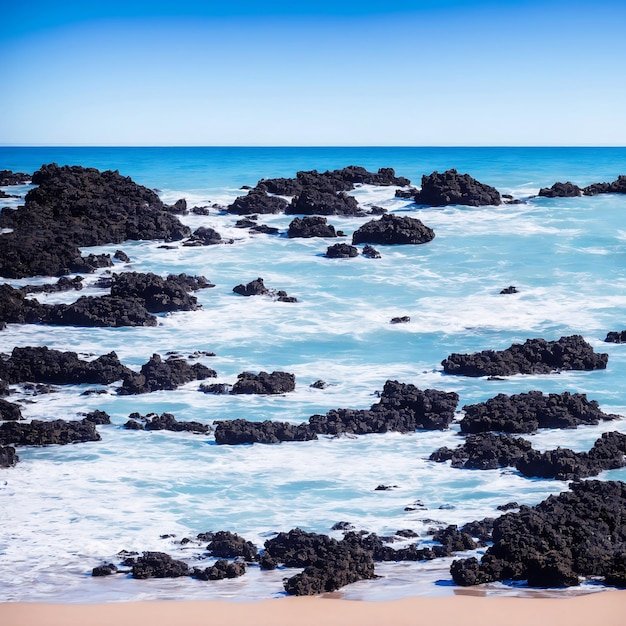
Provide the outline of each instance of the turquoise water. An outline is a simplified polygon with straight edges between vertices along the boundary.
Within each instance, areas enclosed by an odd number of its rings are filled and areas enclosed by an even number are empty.
[[[138,368],[153,352],[211,350],[217,356],[201,360],[218,372],[218,382],[232,382],[243,370],[286,370],[296,374],[296,391],[281,397],[212,396],[199,393],[196,385],[136,397],[80,396],[86,386],[68,387],[23,405],[26,418],[74,418],[81,412],[100,408],[111,414],[114,425],[99,427],[103,441],[75,446],[21,449],[19,465],[0,474],[0,555],[0,599],[71,601],[209,597],[245,600],[281,595],[283,571],[268,573],[251,569],[241,580],[207,584],[192,580],[144,581],[90,578],[91,567],[113,559],[118,550],[162,550],[184,558],[201,552],[200,548],[182,548],[176,541],[203,531],[229,529],[261,545],[270,533],[296,527],[327,534],[336,521],[350,521],[356,528],[383,533],[411,527],[424,538],[432,523],[461,523],[496,513],[497,505],[513,500],[530,505],[567,487],[563,482],[524,479],[511,469],[482,472],[461,471],[425,460],[436,447],[456,445],[458,425],[445,432],[377,435],[270,446],[220,447],[209,438],[180,433],[136,433],[120,428],[130,412],[171,411],[180,419],[204,421],[235,418],[305,421],[312,414],[339,407],[367,408],[388,378],[460,393],[460,407],[501,393],[576,391],[598,401],[604,410],[626,416],[626,347],[603,342],[608,331],[626,329],[626,197],[617,195],[563,199],[530,198],[542,187],[566,179],[581,185],[613,179],[626,172],[626,149],[453,148],[0,148],[0,168],[31,172],[48,161],[117,170],[158,191],[167,203],[184,196],[190,204],[228,203],[262,177],[292,176],[300,169],[332,169],[353,164],[372,169],[390,166],[419,186],[422,174],[454,167],[519,198],[524,204],[495,207],[420,208],[394,197],[394,189],[363,186],[353,192],[360,203],[419,218],[436,232],[435,240],[422,246],[378,246],[382,259],[325,259],[327,240],[290,240],[283,236],[254,235],[233,227],[237,217],[218,214],[180,218],[192,227],[210,226],[236,241],[231,245],[163,250],[157,242],[137,242],[94,249],[111,253],[122,247],[132,261],[115,269],[203,274],[217,286],[198,294],[204,310],[164,315],[156,328],[86,329],[12,325],[0,334],[0,351],[8,352],[16,345],[41,345],[93,354],[115,350],[126,365]],[[518,376],[499,381],[444,376],[439,362],[451,353],[502,348],[531,337],[553,339],[576,333],[610,356],[607,370],[544,376]],[[348,597],[367,599],[451,593],[447,559],[425,564],[376,566],[383,579],[354,584],[342,591]],[[623,421],[571,431],[542,432],[530,438],[538,449],[565,446],[584,451],[607,429],[626,430]],[[296,305],[234,295],[232,287],[258,277],[298,298]],[[328,221],[350,235],[366,218],[332,218]],[[286,231],[291,216],[261,216],[259,221]],[[40,296],[46,302],[72,301],[76,293]],[[390,318],[409,314],[410,324],[390,325]],[[503,297],[499,291],[513,283],[520,293]],[[309,388],[319,378],[330,384],[325,390]],[[403,510],[420,499],[428,510]],[[399,486],[383,493],[373,490],[381,483]],[[96,292],[92,275],[81,295]],[[623,469],[603,476],[624,479]],[[18,285],[52,279],[10,281]],[[17,387],[14,398],[28,398]]]

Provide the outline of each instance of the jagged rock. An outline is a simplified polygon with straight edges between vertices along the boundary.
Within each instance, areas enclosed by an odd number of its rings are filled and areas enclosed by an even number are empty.
[[[496,469],[502,467],[514,466],[517,461],[532,448],[531,443],[519,437],[513,437],[503,434],[486,433],[478,435],[469,435],[464,443],[455,449],[444,447],[437,450],[430,455],[429,460],[440,462],[451,460],[452,467],[471,469]]]
[[[626,330],[621,331],[612,331],[608,332],[606,337],[604,341],[611,343],[626,343]]]
[[[203,434],[207,434],[211,431],[211,427],[205,424],[194,421],[178,421],[172,413],[163,413],[160,415],[153,413],[144,416],[137,413],[133,413],[129,416],[130,420],[124,426],[128,429],[153,431],[160,430],[166,430],[176,432],[191,432]],[[140,422],[144,422],[143,427]]]
[[[117,250],[114,254],[113,257],[114,259],[123,262],[128,263],[130,262],[130,258],[125,252],[121,250]]]
[[[409,323],[411,320],[410,316],[403,316],[399,317],[393,317],[390,321],[391,324],[398,324]]]
[[[460,531],[456,525],[451,525],[438,531],[433,536],[433,541],[440,542],[445,551],[446,555],[459,551],[470,550],[477,548],[477,544],[469,533],[461,529]]]
[[[552,198],[557,197],[574,197],[581,196],[582,192],[581,188],[568,181],[565,183],[557,182],[549,188],[541,188],[538,195],[542,197],[548,197]]]
[[[331,527],[331,530],[347,531],[355,529],[354,528],[354,526],[349,522],[345,521],[341,521],[336,523]]]
[[[5,421],[17,421],[23,419],[19,405],[0,399],[0,420]]]
[[[474,558],[453,561],[451,568],[452,578],[457,585],[465,586],[500,580],[526,580],[530,586],[547,587],[566,587],[579,584],[579,576],[605,577],[608,582],[612,574],[622,568],[626,535],[626,484],[616,481],[589,480],[570,484],[571,490],[548,498],[534,507],[522,506],[518,513],[508,513],[494,521],[493,546],[489,547],[480,562]]]
[[[583,337],[579,335],[562,337],[557,341],[547,341],[543,339],[529,339],[523,344],[514,344],[503,351],[486,350],[478,353],[468,354],[460,354],[454,353],[442,362],[444,373],[469,376],[508,376],[516,374],[546,374],[561,370],[588,370],[605,369],[608,361],[608,353],[595,353],[591,345],[584,341]]]
[[[423,224],[420,220],[406,216],[399,216],[392,214],[385,214],[380,219],[367,222],[354,232],[352,238],[352,244],[373,243],[390,245],[397,244],[421,244],[431,241],[435,236],[434,231]]]
[[[290,392],[295,389],[295,376],[290,373],[279,371],[274,371],[270,373],[262,371],[257,375],[250,372],[244,372],[238,375],[238,379],[232,388],[231,393],[236,394],[281,394]]]
[[[358,249],[351,245],[344,243],[338,243],[330,246],[327,249],[325,256],[329,258],[353,258],[358,256]]]
[[[14,466],[19,461],[19,457],[16,453],[15,448],[11,446],[4,446],[0,445],[0,468],[6,468]]]
[[[200,380],[217,376],[215,371],[199,363],[190,365],[184,360],[173,356],[163,361],[159,354],[153,354],[149,361],[142,366],[139,374],[131,371],[124,376],[123,384],[117,393],[124,395],[147,393],[159,390],[172,390],[183,384],[196,380]]]
[[[194,568],[193,576],[200,580],[214,580],[231,579],[239,577],[245,574],[246,570],[245,563],[239,562],[230,562],[224,559],[218,559],[214,565],[204,569]]]
[[[583,190],[583,194],[589,196],[604,193],[626,193],[626,175],[620,175],[616,180],[610,183],[595,183],[584,188]]]
[[[46,422],[38,420],[33,420],[29,423],[17,422],[5,422],[0,425],[0,445],[12,444],[17,446],[30,445],[40,446],[54,444],[62,445],[81,442],[99,441],[101,438],[97,431],[94,423],[87,420],[75,421],[66,421],[58,419],[53,421]]]
[[[225,209],[230,213],[239,215],[260,214],[271,214],[284,212],[288,206],[288,202],[282,198],[268,195],[266,191],[262,189],[253,189],[245,196],[240,196],[230,205]]]
[[[318,380],[309,385],[309,387],[317,389],[324,389],[328,387],[328,385],[325,381],[321,380]]]
[[[228,531],[219,531],[214,533],[206,549],[215,557],[228,558],[243,557],[246,561],[251,562],[256,561],[258,557],[258,552],[256,546],[251,542],[246,540],[235,533]]]
[[[502,505],[498,505],[496,508],[497,510],[505,512],[514,509],[520,509],[520,505],[515,501],[513,501]]]
[[[132,577],[138,579],[146,579],[151,577],[160,578],[172,578],[186,576],[190,575],[190,570],[187,564],[179,560],[175,560],[170,556],[161,552],[143,552],[142,556],[137,557],[132,565]]]
[[[111,575],[117,572],[119,570],[114,564],[110,563],[94,567],[92,571],[92,577],[102,577]]]
[[[231,390],[233,385],[223,383],[208,384],[204,383],[199,386],[199,391],[204,393],[221,394],[228,394]]]
[[[320,237],[331,238],[337,236],[334,226],[327,224],[327,218],[319,216],[306,216],[302,218],[295,217],[289,225],[287,235],[290,238],[305,238]]]
[[[111,424],[111,420],[109,414],[103,411],[99,410],[95,410],[85,414],[83,421],[91,422],[96,425],[107,425]]]
[[[0,170],[0,186],[8,186],[24,184],[31,182],[31,175],[27,173],[17,172],[13,172],[10,170],[3,169],[5,170]]]
[[[129,374],[130,370],[122,365],[114,351],[91,361],[81,361],[75,352],[64,352],[50,349],[45,347],[15,347],[8,359],[0,359],[0,377],[10,383],[35,382],[58,384],[109,384],[118,380]]]
[[[188,209],[186,199],[183,198],[178,200],[172,205],[165,205],[166,210],[172,213],[176,214],[185,215],[189,213]]]
[[[0,276],[12,278],[40,275],[60,275],[76,272],[89,272],[105,263],[105,257],[81,257],[79,248],[133,240],[145,240],[162,239],[170,241],[183,239],[191,231],[172,215],[154,192],[113,171],[101,172],[92,168],[73,166],[43,165],[32,177],[32,183],[39,186],[27,192],[24,206],[14,210],[3,210],[0,214],[0,228],[10,228],[14,230],[0,237]]]
[[[342,191],[337,193],[331,192],[321,191],[315,188],[305,188],[299,195],[295,197],[285,210],[285,214],[324,215],[338,215],[359,216],[364,214],[364,211],[360,208],[356,199]]]
[[[188,239],[184,241],[182,245],[187,247],[198,246],[206,246],[227,243],[218,232],[212,228],[206,227],[198,227],[191,235]],[[231,239],[228,243],[232,243]]]
[[[257,295],[269,295],[270,291],[264,284],[263,278],[260,277],[255,280],[251,281],[246,284],[240,284],[234,287],[233,292],[246,297]]]
[[[62,292],[74,290],[83,290],[83,276],[77,276],[71,279],[63,275],[55,284],[33,285],[26,285],[20,289],[24,294],[33,293],[45,293]]]
[[[580,424],[594,425],[604,421],[619,419],[618,415],[608,414],[601,411],[597,402],[588,400],[585,394],[565,392],[561,394],[544,394],[538,391],[512,395],[499,394],[485,402],[464,406],[465,415],[460,424],[463,433],[477,433],[489,431],[498,431],[512,433],[533,433],[539,428],[575,428]]]
[[[379,251],[373,247],[369,245],[365,245],[362,251],[362,255],[368,258],[374,259],[378,259],[382,257]]]
[[[443,206],[452,204],[473,206],[496,205],[501,204],[501,195],[494,187],[481,183],[467,174],[459,174],[454,168],[440,174],[436,171],[429,175],[422,176],[422,186],[420,191],[415,194],[414,198],[416,203],[432,206]]]
[[[253,422],[243,419],[216,421],[215,438],[217,444],[226,444],[230,445],[260,443],[266,444],[293,441],[305,441],[317,439],[317,435],[311,428],[308,423],[294,425],[287,422],[270,421],[258,422]]]
[[[516,287],[512,285],[503,289],[498,293],[501,295],[506,295],[518,293],[518,291]]]

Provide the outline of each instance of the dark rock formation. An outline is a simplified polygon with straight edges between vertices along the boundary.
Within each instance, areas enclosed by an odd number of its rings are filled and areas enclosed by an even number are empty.
[[[182,245],[187,247],[216,245],[226,243],[232,243],[232,240],[225,241],[217,231],[209,227],[198,227],[191,235],[188,239],[184,241]]]
[[[178,421],[172,413],[163,413],[160,415],[153,413],[144,416],[136,412],[129,415],[129,421],[125,424],[125,428],[133,430],[139,430],[144,429],[148,431],[165,430],[177,432],[191,432],[195,433],[206,434],[211,431],[211,427],[205,424],[194,421]]]
[[[111,575],[117,572],[118,568],[113,563],[109,563],[94,567],[92,571],[92,577],[102,577]]]
[[[442,362],[444,373],[469,376],[508,376],[516,374],[546,374],[561,370],[588,370],[605,369],[608,361],[608,353],[595,353],[591,345],[584,341],[583,337],[579,335],[562,337],[557,341],[547,341],[543,339],[529,339],[523,344],[514,344],[510,347],[501,351],[488,350],[471,354],[460,354],[454,353]]]
[[[276,300],[284,302],[297,302],[297,298],[288,296],[285,291],[272,289],[267,288],[264,283],[263,278],[259,277],[258,278],[246,284],[239,284],[233,288],[233,292],[246,297],[258,295],[263,295],[268,296]]]
[[[0,445],[0,468],[6,468],[14,466],[19,460],[19,456],[17,455],[14,447],[10,446],[4,446]]]
[[[219,531],[214,533],[206,549],[215,557],[226,558],[244,557],[245,561],[252,562],[257,560],[258,556],[258,552],[256,546],[251,542],[246,540],[235,533],[228,531]]]
[[[410,316],[402,316],[400,317],[393,317],[390,321],[391,324],[401,324],[408,323],[412,320],[410,320]]]
[[[489,431],[498,431],[512,433],[533,433],[539,428],[575,428],[581,424],[594,425],[604,421],[619,419],[618,415],[608,414],[601,411],[597,402],[588,400],[585,394],[573,393],[551,394],[545,395],[539,391],[531,391],[526,393],[512,395],[499,394],[485,402],[464,406],[465,415],[460,424],[462,433],[477,433]]]
[[[576,197],[582,195],[582,189],[569,181],[565,183],[557,182],[549,188],[541,188],[538,195],[544,197],[548,197],[552,198],[557,197]]]
[[[364,215],[364,211],[359,206],[357,201],[354,197],[342,192],[337,193],[321,191],[315,188],[305,188],[299,195],[295,197],[285,210],[285,214],[324,215],[340,215],[357,216]]]
[[[369,245],[365,245],[362,251],[362,255],[368,258],[375,259],[381,258],[381,255],[379,251],[373,247]]]
[[[444,447],[437,450],[430,455],[429,460],[440,462],[451,460],[452,467],[471,469],[496,469],[502,467],[514,466],[517,461],[525,454],[531,450],[531,443],[519,437],[513,437],[503,434],[486,433],[479,435],[469,435],[464,443],[455,449]]]
[[[476,558],[457,560],[452,563],[451,572],[454,583],[465,586],[500,580],[526,580],[532,587],[566,587],[578,584],[580,575],[604,578],[608,583],[626,572],[624,566],[624,544],[626,540],[626,484],[621,482],[589,480],[570,484],[571,490],[548,498],[534,507],[522,506],[519,512],[506,514],[494,521],[493,543],[479,562]]]
[[[282,198],[274,196],[268,195],[264,189],[251,189],[247,195],[239,197],[230,205],[225,209],[230,213],[239,215],[262,214],[271,214],[284,212],[288,206],[288,202]]]
[[[245,574],[246,570],[245,562],[230,562],[224,559],[218,559],[214,565],[204,569],[194,568],[193,575],[196,578],[200,580],[214,580],[231,579],[239,577]]]
[[[432,206],[443,206],[452,204],[473,206],[496,205],[501,204],[500,193],[493,187],[479,182],[467,174],[460,174],[453,168],[440,174],[436,171],[429,175],[422,176],[422,186],[420,191],[414,195],[415,203]]]
[[[147,393],[159,390],[173,390],[179,386],[194,380],[201,380],[218,375],[215,371],[199,363],[191,365],[182,359],[173,356],[163,361],[159,354],[153,354],[149,361],[142,366],[139,374],[131,371],[124,376],[123,384],[117,393],[124,395]]]
[[[0,420],[5,421],[17,421],[23,419],[19,405],[0,399]]]
[[[83,290],[83,276],[77,276],[71,279],[63,275],[56,283],[39,285],[27,285],[19,289],[25,294],[32,293],[45,293],[64,292],[74,290]]]
[[[8,383],[4,380],[0,379],[0,397],[4,396],[8,396],[10,393],[10,388]]]
[[[137,557],[132,565],[132,577],[137,579],[158,578],[174,578],[190,575],[191,572],[188,565],[182,561],[173,559],[171,556],[161,552],[143,552],[142,556]]]
[[[238,379],[232,388],[231,393],[236,394],[281,394],[290,392],[295,389],[295,376],[290,373],[279,371],[274,371],[270,373],[262,371],[257,375],[250,372],[244,372],[238,375]]]
[[[338,243],[330,246],[327,249],[325,256],[329,258],[353,258],[358,256],[358,249],[355,247],[345,243]]]
[[[626,343],[626,330],[621,331],[612,331],[608,332],[606,337],[604,341],[611,343]]]
[[[512,285],[508,287],[503,289],[498,293],[501,295],[506,295],[518,293],[518,291],[516,287]]]
[[[230,445],[260,443],[268,444],[282,442],[315,440],[317,436],[308,423],[295,425],[290,423],[267,420],[263,422],[253,422],[243,419],[216,421],[215,438],[217,444],[226,444]]]
[[[431,241],[435,236],[434,231],[423,224],[420,220],[406,216],[399,216],[392,214],[385,214],[378,220],[373,220],[364,224],[353,233],[352,241],[355,245],[361,243],[373,243],[390,245],[395,244],[421,244]]]
[[[81,257],[79,248],[133,240],[163,239],[167,241],[180,240],[189,234],[189,228],[181,224],[176,217],[167,211],[165,206],[154,192],[113,171],[100,172],[96,169],[49,164],[33,174],[32,181],[37,187],[27,193],[24,206],[16,210],[3,210],[0,214],[0,227],[14,229],[0,238],[0,276],[15,278],[38,275],[61,275],[73,272],[90,272],[97,266],[102,266],[103,259]]]
[[[4,169],[6,170],[0,170],[0,186],[9,186],[29,183],[32,178],[30,174],[19,172],[14,172]]]
[[[83,421],[90,422],[96,425],[110,425],[111,421],[110,417],[106,412],[99,410],[95,410],[90,412],[89,412],[84,415]]]
[[[31,382],[39,382],[57,384],[109,384],[121,379],[131,373],[129,369],[123,366],[114,351],[91,361],[81,361],[75,352],[62,352],[45,347],[15,347],[8,359],[0,359],[0,377],[10,383]]]
[[[114,254],[113,258],[121,262],[128,263],[130,262],[130,258],[125,252],[121,250],[117,250]]]
[[[610,183],[595,183],[584,188],[583,191],[584,195],[590,196],[605,193],[626,193],[626,175],[620,175],[616,180]]]
[[[289,238],[336,237],[337,235],[334,226],[327,224],[327,218],[319,216],[306,216],[302,218],[295,217],[289,225],[287,235]]]
[[[5,422],[0,425],[0,445],[12,444],[17,446],[30,445],[42,446],[43,445],[58,444],[62,445],[81,442],[99,441],[101,438],[97,431],[94,423],[88,420],[74,421],[65,421],[61,419],[47,422],[33,419],[30,423],[16,422]]]

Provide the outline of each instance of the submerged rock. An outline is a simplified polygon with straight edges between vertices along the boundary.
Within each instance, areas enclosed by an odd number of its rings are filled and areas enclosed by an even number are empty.
[[[626,343],[626,330],[621,331],[612,331],[608,332],[606,337],[604,341],[611,343]]]
[[[547,374],[561,370],[588,370],[605,369],[608,361],[608,354],[594,352],[593,347],[579,335],[562,337],[557,341],[547,341],[543,339],[529,339],[523,344],[515,344],[502,351],[487,350],[471,354],[452,354],[442,362],[445,373],[468,376],[508,376],[516,374]]]
[[[576,197],[582,195],[582,189],[569,181],[565,183],[557,182],[549,188],[541,188],[538,195],[544,197],[548,197],[552,198],[557,197]]]
[[[216,421],[215,438],[217,444],[226,444],[231,445],[261,443],[268,444],[293,441],[305,441],[317,439],[317,435],[307,423],[295,425],[285,422],[267,420],[263,422],[253,422],[243,419]]]
[[[161,552],[143,552],[142,555],[136,558],[132,566],[132,577],[137,579],[158,578],[173,578],[187,576],[191,573],[188,565],[182,561],[173,559],[171,556]]]
[[[10,402],[2,399],[0,399],[0,420],[5,421],[17,421],[23,419],[19,405]]]
[[[153,413],[144,416],[136,412],[129,416],[130,420],[126,423],[124,427],[131,430],[144,430],[149,431],[166,430],[176,432],[191,432],[195,433],[206,434],[211,431],[211,427],[205,424],[194,421],[178,421],[172,413],[163,413],[160,415]]]
[[[231,579],[239,577],[246,573],[246,568],[245,563],[239,562],[230,562],[224,559],[218,559],[214,565],[204,569],[194,568],[193,575],[196,578],[200,580],[214,580]]]
[[[4,446],[0,445],[0,468],[6,468],[14,466],[19,461],[19,457],[16,453],[15,447],[9,446]]]
[[[473,178],[468,174],[459,174],[456,169],[450,169],[440,174],[436,171],[429,175],[422,176],[422,189],[415,194],[414,199],[416,203],[430,206],[461,205],[475,206],[494,205],[501,205],[501,195],[495,188],[480,182]]]
[[[390,245],[399,244],[420,244],[430,242],[435,236],[434,231],[422,223],[419,219],[391,214],[385,214],[380,219],[367,222],[354,232],[352,238],[352,244],[373,243]]]

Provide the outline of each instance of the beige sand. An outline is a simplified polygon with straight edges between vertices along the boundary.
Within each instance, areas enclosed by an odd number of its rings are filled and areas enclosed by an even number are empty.
[[[320,598],[289,598],[269,600],[257,603],[207,602],[151,602],[78,605],[12,603],[0,603],[0,624],[8,626],[188,626],[222,625],[239,626],[405,626],[411,625],[456,626],[624,626],[626,622],[626,591],[607,591],[564,599],[545,598],[480,597],[464,595],[442,598],[414,598],[388,602],[365,602]]]

